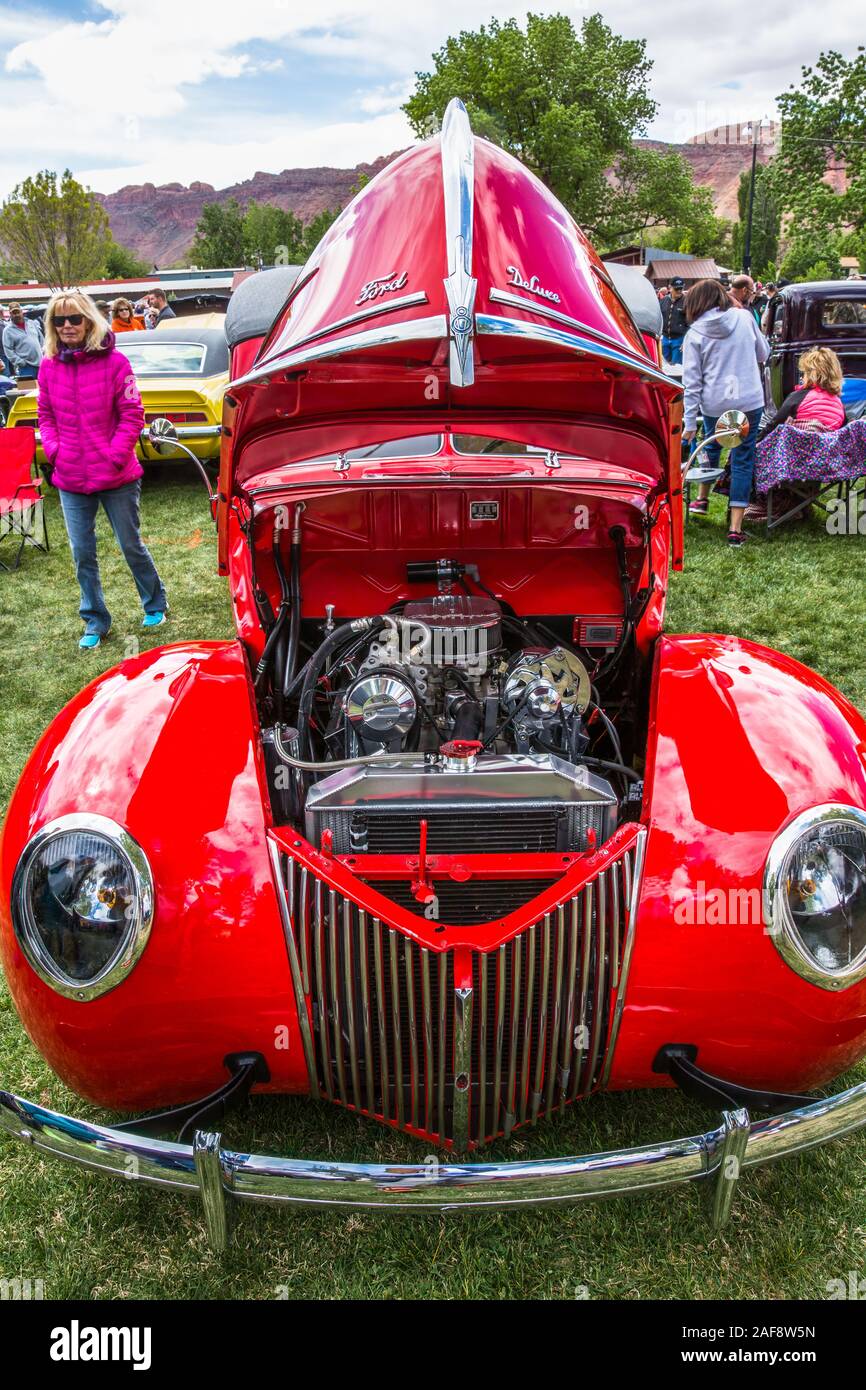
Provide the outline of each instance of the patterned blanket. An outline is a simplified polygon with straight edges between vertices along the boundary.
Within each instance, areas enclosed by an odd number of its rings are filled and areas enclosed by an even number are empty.
[[[755,489],[762,496],[775,485],[804,481],[824,483],[855,480],[866,474],[866,420],[855,420],[835,431],[810,430],[788,421],[779,426],[757,445],[755,467]]]

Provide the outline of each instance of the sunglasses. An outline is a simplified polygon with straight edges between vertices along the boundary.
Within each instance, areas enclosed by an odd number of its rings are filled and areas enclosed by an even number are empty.
[[[58,327],[67,324],[74,326],[79,326],[84,320],[84,315],[80,314],[74,314],[60,315],[54,314],[52,320],[54,325]]]

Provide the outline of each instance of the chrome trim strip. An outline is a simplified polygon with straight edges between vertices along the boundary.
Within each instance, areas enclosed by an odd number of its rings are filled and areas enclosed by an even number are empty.
[[[491,1120],[491,1134],[497,1134],[499,1127],[502,1108],[502,1065],[505,1021],[506,961],[506,947],[504,943],[498,948],[496,970],[496,998],[493,1109]]]
[[[743,1161],[747,1148],[751,1124],[748,1110],[743,1107],[732,1111],[723,1111],[723,1137],[720,1154],[720,1161],[716,1178],[713,1209],[713,1226],[717,1231],[727,1224],[737,1183],[741,1174]]]
[[[564,972],[565,912],[565,903],[557,907],[556,924],[553,1005],[554,1010],[549,1044],[547,1066],[545,1108],[546,1112],[550,1112],[555,1107],[554,1094],[557,1077],[560,1042],[560,1034]]]
[[[595,932],[596,952],[592,1011],[591,1046],[584,1077],[583,1094],[588,1094],[596,1083],[602,1037],[606,1022],[605,1014],[609,999],[607,986],[606,949],[607,920],[606,901],[607,870],[602,870],[595,881],[597,888],[596,927]]]
[[[196,1174],[203,1205],[207,1232],[210,1245],[215,1251],[224,1251],[228,1243],[228,1213],[222,1165],[221,1134],[197,1130],[194,1136],[192,1150]]]
[[[474,380],[473,342],[474,332],[473,320],[477,281],[472,274],[474,195],[474,139],[465,106],[457,97],[449,102],[444,114],[441,135],[441,151],[448,276],[444,280],[449,309],[449,376],[451,384],[458,387],[471,386]]]
[[[447,977],[448,961],[446,956],[443,952],[439,957],[438,964],[439,1045],[437,1089],[438,1135],[441,1141],[445,1141],[446,1135],[445,1100],[447,1016],[448,998]]]
[[[489,966],[491,959],[488,954],[480,953],[478,957],[479,978],[480,982],[479,1014],[478,1099],[478,1115],[477,1142],[483,1146],[486,1138],[486,1097],[487,1075],[488,1019],[489,995]]]
[[[302,980],[292,919],[285,894],[281,852],[275,841],[268,839],[268,851],[275,883],[279,911],[287,952],[305,1061],[312,1095],[317,1097],[320,1091],[315,1058],[315,1051],[307,1004],[309,986],[305,986]],[[301,897],[303,902],[306,888],[306,870],[302,870]]]
[[[232,391],[240,387],[316,361],[323,361],[339,355],[387,346],[394,343],[443,339],[449,335],[445,314],[379,326],[323,343],[314,343],[305,348],[294,349],[261,365],[257,365],[243,376],[229,383],[225,390]]]
[[[29,965],[39,978],[56,993],[75,1002],[88,1002],[106,994],[125,980],[139,960],[149,940],[155,912],[155,898],[152,872],[144,850],[125,828],[109,818],[95,813],[75,812],[56,817],[39,828],[25,845],[14,871],[10,895],[10,911],[15,937]],[[100,837],[111,845],[128,867],[136,893],[135,911],[126,923],[119,943],[112,957],[90,981],[81,981],[64,974],[48,952],[27,911],[22,911],[21,900],[35,856],[52,841],[64,835],[75,833]]]
[[[315,969],[318,1003],[317,1032],[322,1062],[322,1070],[327,1098],[333,1102],[334,1097],[328,1028],[327,1000],[324,982],[324,950],[325,928],[323,910],[323,889],[321,880],[316,879],[315,904]]]
[[[573,1102],[577,1097],[581,1082],[585,1059],[589,1051],[589,1030],[587,1022],[588,1012],[590,968],[593,937],[592,932],[592,924],[593,880],[588,880],[580,894],[581,915],[583,930],[581,955],[580,988],[574,1062],[570,1098]]]
[[[368,307],[334,321],[308,334],[291,345],[291,351],[295,351],[329,334],[351,326],[358,322],[365,321],[378,315],[427,303],[428,297],[425,291],[418,291],[389,300],[377,300]],[[255,365],[266,365],[269,359],[265,359]]]
[[[434,1089],[435,1063],[433,1051],[431,981],[430,978],[430,951],[426,948],[421,948],[421,972],[425,1082],[424,1089],[424,1119],[423,1126],[426,1132],[434,1132],[431,1122]]]
[[[629,876],[628,887],[627,920],[625,941],[620,968],[620,979],[610,1031],[606,1056],[599,1084],[602,1090],[608,1085],[615,1049],[623,1014],[635,937],[638,910],[645,856],[647,833],[646,827],[641,826],[633,848],[633,864],[626,855]]]
[[[541,342],[579,352],[625,367],[652,382],[663,385],[675,394],[682,392],[682,385],[658,369],[649,361],[645,363],[618,349],[603,347],[592,340],[550,325],[533,323],[479,313],[476,317],[476,331],[480,334],[506,336]]]
[[[339,1206],[453,1210],[575,1201],[669,1186],[718,1174],[728,1130],[724,1123],[706,1133],[633,1148],[588,1155],[505,1163],[363,1164],[266,1156],[213,1148],[205,1163],[213,1170],[218,1162],[225,1194],[240,1200]],[[193,1147],[149,1138],[68,1117],[5,1091],[0,1091],[0,1132],[41,1152],[129,1181],[200,1194],[202,1190]],[[822,1098],[783,1115],[755,1121],[746,1139],[743,1167],[752,1167],[813,1148],[866,1127],[866,1082],[831,1097]]]
[[[846,969],[832,972],[823,970],[802,942],[789,911],[784,883],[791,854],[799,840],[816,826],[835,823],[852,823],[866,834],[866,811],[840,803],[826,803],[806,810],[794,818],[775,839],[768,854],[764,871],[762,901],[763,917],[767,932],[779,953],[790,968],[813,985],[831,991],[843,990],[866,978],[866,949],[862,950]]]
[[[216,424],[210,425],[202,424],[200,425],[171,425],[178,440],[189,439],[213,438],[222,435],[222,424]],[[141,431],[139,438],[139,444],[143,445],[151,442],[148,429]],[[41,437],[37,431],[37,444],[41,443]]]
[[[577,951],[579,936],[579,913],[578,896],[571,898],[569,914],[569,937],[568,990],[560,1065],[559,1094],[559,1106],[567,1103],[573,1056],[575,1048],[574,1041],[575,1026],[574,1021],[575,997],[577,978]]]
[[[512,981],[511,1020],[510,1025],[508,1075],[503,1128],[504,1138],[509,1138],[516,1121],[516,1073],[521,975],[522,948],[523,936],[517,935],[510,944],[512,949]]]
[[[541,301],[530,300],[513,292],[492,287],[488,296],[490,300],[546,316],[584,333],[589,333],[620,351],[632,353],[636,364],[641,365],[645,359],[635,350],[626,347],[612,336],[597,328],[551,307]]]
[[[397,474],[390,476],[378,475],[352,478],[350,485],[371,487],[391,485],[395,482],[405,485],[429,488],[432,482],[439,486],[457,483],[464,485],[471,482],[481,482],[499,487],[512,485],[519,486],[536,485],[545,486],[550,476],[526,472],[505,476],[486,473],[453,475],[443,472],[434,477],[428,474],[422,477]],[[593,486],[647,493],[653,485],[647,481],[589,477],[576,477],[569,480],[574,486],[586,487]],[[292,492],[303,488],[306,496],[311,484],[288,482],[268,485],[250,490],[248,496],[255,498]],[[425,454],[426,459],[433,457]]]

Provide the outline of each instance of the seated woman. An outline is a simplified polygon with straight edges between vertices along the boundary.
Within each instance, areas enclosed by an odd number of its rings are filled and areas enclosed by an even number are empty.
[[[135,315],[131,302],[125,298],[119,298],[114,301],[111,328],[114,333],[130,331],[143,331],[145,327],[144,319]]]
[[[841,399],[843,376],[840,360],[834,351],[826,348],[813,348],[803,353],[797,362],[802,384],[789,394],[774,417],[763,427],[758,436],[760,442],[778,426],[786,421],[795,421],[798,426],[808,425],[812,428],[838,430],[845,424],[845,411]]]

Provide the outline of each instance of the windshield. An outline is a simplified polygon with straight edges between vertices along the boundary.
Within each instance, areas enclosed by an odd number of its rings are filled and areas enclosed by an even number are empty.
[[[120,348],[128,359],[136,376],[196,375],[203,372],[206,349],[204,344],[193,342],[165,342],[155,341],[151,338],[131,342],[132,334],[125,334]]]
[[[837,327],[866,327],[866,300],[840,299],[826,301],[822,307],[822,325]]]

